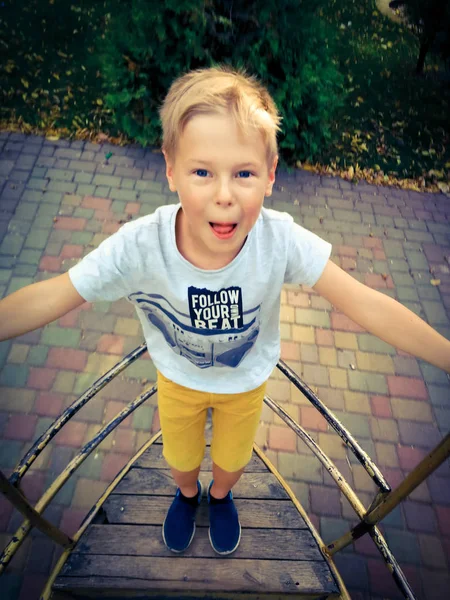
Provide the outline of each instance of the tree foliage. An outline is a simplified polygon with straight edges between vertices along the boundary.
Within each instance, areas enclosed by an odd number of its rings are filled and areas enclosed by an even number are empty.
[[[450,0],[393,0],[390,4],[390,8],[403,8],[408,20],[413,26],[418,35],[420,43],[419,55],[416,67],[416,73],[421,74],[423,70],[427,53],[431,50],[436,50],[442,57],[446,59],[450,58]]]
[[[99,44],[102,76],[107,92],[106,101],[114,111],[119,128],[143,144],[157,144],[160,140],[159,107],[171,83],[176,77],[190,69],[222,63],[245,68],[248,72],[257,76],[268,86],[283,117],[283,131],[278,144],[287,161],[310,158],[317,154],[330,138],[330,121],[343,96],[342,78],[331,57],[331,36],[318,12],[324,0],[166,0],[163,4],[139,0],[126,0],[116,4],[109,15],[105,33]]]

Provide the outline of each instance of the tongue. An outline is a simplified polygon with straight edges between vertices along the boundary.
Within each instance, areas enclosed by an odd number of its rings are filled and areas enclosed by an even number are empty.
[[[225,225],[213,223],[212,225],[215,231],[221,234],[225,234],[229,233],[234,229],[234,225],[233,224],[227,225]]]

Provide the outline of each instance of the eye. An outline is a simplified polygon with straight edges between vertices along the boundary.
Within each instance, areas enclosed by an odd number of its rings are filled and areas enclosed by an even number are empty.
[[[204,169],[198,169],[193,172],[200,177],[207,177],[208,173],[208,171]]]
[[[238,177],[241,178],[250,178],[253,174],[249,171],[243,170],[238,172]]]

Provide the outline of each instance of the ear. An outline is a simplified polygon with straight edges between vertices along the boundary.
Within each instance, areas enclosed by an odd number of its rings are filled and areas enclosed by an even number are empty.
[[[269,171],[269,179],[266,188],[265,192],[265,196],[267,197],[271,196],[272,192],[272,190],[275,180],[275,172],[277,167],[278,161],[278,156],[276,156],[273,161],[272,165]]]
[[[174,165],[170,158],[169,158],[167,154],[163,149],[163,154],[165,159],[166,165],[166,175],[169,185],[169,187],[170,191],[175,192],[177,191],[173,176],[173,173]]]

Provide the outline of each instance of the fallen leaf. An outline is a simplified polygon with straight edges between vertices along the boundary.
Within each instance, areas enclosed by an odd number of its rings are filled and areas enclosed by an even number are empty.
[[[439,279],[431,279],[430,281],[431,285],[435,286],[439,286],[441,282],[441,280]]]
[[[444,178],[444,173],[442,170],[438,170],[432,169],[428,171],[428,175],[430,176],[434,176],[441,179]]]
[[[449,193],[450,189],[449,185],[443,182],[437,182],[437,186],[441,192],[445,194]]]
[[[50,141],[55,141],[60,139],[60,136],[58,135],[49,135],[51,136],[46,136],[46,140],[47,139]]]

